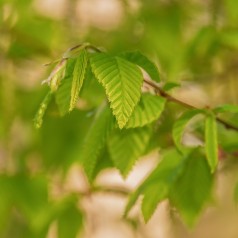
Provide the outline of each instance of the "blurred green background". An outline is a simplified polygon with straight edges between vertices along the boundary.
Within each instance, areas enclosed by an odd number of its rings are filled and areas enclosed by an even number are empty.
[[[54,102],[49,106],[42,129],[36,130],[33,126],[34,116],[47,89],[45,85],[41,86],[41,81],[47,78],[52,68],[42,65],[61,57],[62,53],[68,48],[83,42],[89,42],[114,53],[129,50],[139,50],[155,61],[160,69],[162,82],[181,82],[182,88],[177,90],[177,96],[188,102],[201,106],[210,105],[214,106],[223,103],[238,104],[237,86],[238,60],[238,0],[93,0],[0,0],[0,238],[57,237],[67,238],[74,237],[77,233],[79,237],[100,237],[98,236],[83,235],[87,226],[87,209],[79,202],[82,197],[87,196],[87,187],[79,191],[68,186],[66,181],[73,168],[79,164],[80,146],[92,119],[91,115],[96,107],[100,104],[104,96],[103,92],[98,85],[91,85],[91,89],[83,95],[77,110],[62,118]],[[171,143],[169,139],[172,119],[177,108],[171,107],[161,131],[163,138],[158,139],[163,147]],[[227,150],[237,151],[238,136],[234,133],[221,130],[223,143]],[[137,226],[130,226],[138,232],[118,237],[161,237],[142,234]],[[238,125],[238,121],[230,117],[231,122]],[[49,232],[55,225],[57,231]],[[83,173],[80,173],[84,185]],[[179,237],[179,230],[175,237]]]

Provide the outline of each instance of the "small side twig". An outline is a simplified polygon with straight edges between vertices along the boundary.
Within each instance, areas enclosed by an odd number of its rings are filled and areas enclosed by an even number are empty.
[[[172,96],[166,92],[159,86],[155,83],[149,80],[145,79],[144,78],[144,82],[149,85],[153,88],[155,89],[156,93],[162,97],[163,97],[169,101],[183,106],[190,109],[201,109],[178,99]],[[226,129],[230,129],[238,132],[238,127],[235,126],[224,120],[217,116],[216,117],[217,122],[218,122],[223,125]]]

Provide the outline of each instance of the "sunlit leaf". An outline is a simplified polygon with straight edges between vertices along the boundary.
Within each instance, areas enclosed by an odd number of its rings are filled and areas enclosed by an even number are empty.
[[[114,115],[120,128],[124,127],[129,119],[135,107],[139,101],[141,94],[142,80],[143,82],[142,74],[137,66],[119,57],[113,57],[108,55],[104,53],[96,53],[91,55],[90,59],[92,70],[95,76],[104,87]]]
[[[52,98],[52,93],[50,92],[48,92],[41,104],[34,119],[34,124],[36,128],[40,128],[41,127],[43,122],[43,118],[45,114],[47,108]]]
[[[70,106],[69,111],[73,110],[74,107],[77,101],[79,93],[81,89],[85,78],[87,66],[87,53],[85,50],[81,50],[83,51],[80,51],[78,57],[77,57],[73,73],[72,84],[71,89],[71,93]]]
[[[56,102],[58,106],[61,116],[64,116],[67,112],[68,114],[70,106],[71,98],[71,93],[73,77],[74,68],[75,68],[76,59],[68,59],[67,62],[66,66],[66,70],[64,78],[63,78],[59,87],[55,94]]]

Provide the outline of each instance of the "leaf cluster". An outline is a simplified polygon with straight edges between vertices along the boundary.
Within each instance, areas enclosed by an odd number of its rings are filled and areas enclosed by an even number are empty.
[[[155,64],[139,52],[127,52],[114,55],[102,51],[88,42],[68,50],[59,61],[48,78],[49,90],[39,109],[35,119],[35,125],[39,128],[42,123],[44,114],[51,99],[55,98],[59,111],[62,116],[76,108],[80,109],[80,102],[84,97],[93,82],[101,85],[106,99],[96,106],[93,113],[93,119],[80,148],[79,160],[81,161],[89,181],[93,183],[99,172],[107,167],[116,167],[125,179],[139,158],[152,150],[151,141],[156,136],[159,121],[162,113],[166,110],[167,102],[175,102],[188,107],[174,122],[171,134],[173,141],[172,147],[164,148],[161,161],[158,165],[137,189],[130,196],[125,213],[126,217],[139,196],[143,196],[142,211],[145,221],[148,221],[159,203],[167,198],[172,206],[176,207],[184,220],[189,226],[193,226],[205,205],[211,199],[214,177],[219,162],[218,153],[218,133],[217,129],[218,113],[229,112],[233,113],[238,111],[236,105],[225,105],[212,109],[198,109],[179,101],[165,92],[180,85],[171,83],[165,84],[162,89],[159,83],[161,83],[159,72]],[[200,114],[199,120],[201,139],[200,145],[188,146],[184,143],[183,136],[189,123]]]

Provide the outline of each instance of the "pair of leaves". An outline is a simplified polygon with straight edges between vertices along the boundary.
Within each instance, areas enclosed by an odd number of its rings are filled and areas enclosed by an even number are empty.
[[[112,161],[115,167],[119,169],[120,172],[125,178],[129,172],[137,159],[142,155],[146,148],[150,138],[151,132],[151,127],[147,126],[143,127],[127,129],[123,129],[121,130],[114,127],[114,130],[112,130],[114,125],[112,116],[110,111],[108,107],[104,106],[98,112],[93,123],[92,124],[84,141],[80,154],[81,159],[83,162],[84,168],[88,178],[91,183],[95,176],[95,171],[103,159],[105,160],[105,158],[100,158],[103,156],[109,157]],[[106,146],[108,149],[109,154],[105,153],[107,151]]]
[[[143,195],[142,207],[141,208],[145,221],[148,221],[154,212],[158,204],[164,199],[169,198],[170,202],[178,209],[184,220],[191,227],[207,201],[210,197],[212,188],[213,178],[211,174],[205,157],[197,150],[185,156],[183,156],[175,150],[171,150],[164,154],[163,159],[155,169],[130,197],[126,209],[125,214],[126,216],[140,195]]]
[[[65,76],[62,80],[61,85],[57,91],[56,94],[56,101],[59,107],[59,108],[61,115],[65,115],[67,112],[72,111],[75,106],[76,103],[86,75],[87,66],[88,60],[87,53],[85,49],[82,49],[79,53],[78,57],[76,59],[74,58],[69,58],[67,61],[66,68],[66,72]]]
[[[201,109],[194,109],[192,110],[186,111],[174,124],[172,133],[175,144],[177,147],[181,152],[185,152],[187,148],[181,143],[181,142],[185,127],[190,120],[195,116],[199,114],[204,114],[206,115],[205,120],[205,149],[208,162],[210,166],[212,174],[214,172],[217,166],[218,162],[218,149],[217,134],[217,130],[216,119],[213,113],[207,112]]]
[[[52,98],[53,93],[57,94],[56,95],[56,101],[59,107],[60,114],[64,116],[67,112],[72,111],[77,101],[79,93],[82,87],[83,83],[85,79],[88,59],[87,58],[87,53],[83,48],[79,54],[77,58],[62,59],[60,62],[55,68],[49,77],[50,90],[45,97],[39,108],[35,117],[34,122],[36,128],[40,128],[42,124],[44,115],[48,106]]]
[[[56,92],[56,99],[61,115],[65,114],[73,109],[77,100],[80,90],[87,75],[86,74],[87,66],[90,68],[98,81],[103,85],[113,113],[116,118],[119,128],[125,127],[141,97],[141,89],[143,81],[142,71],[141,69],[145,70],[152,79],[158,82],[160,81],[158,69],[156,67],[147,57],[138,52],[130,52],[122,54],[118,56],[111,56],[105,53],[90,53],[86,51],[88,44],[85,44],[76,48],[76,53],[71,56],[71,50],[69,51],[70,55],[66,58],[63,58],[53,71],[49,77],[51,89],[52,92]],[[133,121],[129,123],[128,127],[134,127],[146,125],[146,122],[138,122],[138,120],[134,126]],[[149,118],[150,121],[155,120],[153,117],[159,116],[160,113],[155,114],[155,107],[149,114],[153,119]],[[161,104],[158,110],[162,111]],[[163,100],[160,100],[162,105]],[[153,105],[157,104],[152,102]]]

